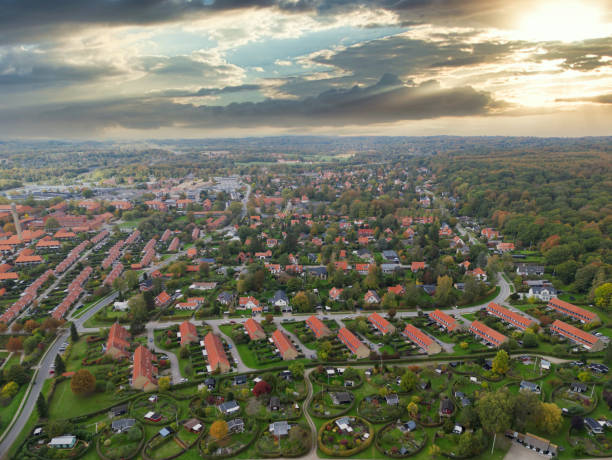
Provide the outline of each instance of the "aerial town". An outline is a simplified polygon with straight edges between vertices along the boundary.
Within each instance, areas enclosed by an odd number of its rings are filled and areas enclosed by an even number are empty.
[[[548,179],[523,190],[533,170],[511,151],[468,168],[469,154],[394,156],[374,164],[366,153],[305,161],[277,154],[262,164],[226,166],[226,175],[210,175],[211,165],[233,155],[202,153],[201,166],[185,174],[176,174],[192,157],[150,166],[91,168],[66,174],[54,184],[6,188],[1,199],[0,332],[0,451],[8,458],[28,459],[315,458],[503,458],[513,445],[551,459],[612,455],[612,381],[608,366],[612,363],[612,292],[610,256],[610,195],[588,184],[599,181],[597,173],[582,177],[583,187],[562,210],[550,208],[549,198],[601,161],[599,154],[584,154],[585,165],[565,178],[564,165],[544,166],[535,173]],[[514,186],[499,171],[512,162]]]

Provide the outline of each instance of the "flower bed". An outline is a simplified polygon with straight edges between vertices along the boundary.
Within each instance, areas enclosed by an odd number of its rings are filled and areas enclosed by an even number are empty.
[[[358,414],[373,423],[383,423],[401,417],[404,411],[404,409],[401,401],[395,405],[389,405],[384,397],[377,395],[370,395],[363,398],[359,404],[358,409]]]
[[[331,417],[337,417],[350,411],[355,404],[355,398],[352,393],[348,392],[352,397],[352,400],[350,404],[346,404],[336,405],[334,404],[329,391],[322,391],[315,394],[310,402],[308,409],[311,415],[318,418],[323,418],[327,419]]]
[[[264,430],[258,438],[255,446],[258,454],[264,457],[298,457],[304,455],[309,451],[312,444],[311,438],[312,434],[310,430],[306,425],[296,423],[291,425],[289,432],[286,436],[276,437],[268,430]]]

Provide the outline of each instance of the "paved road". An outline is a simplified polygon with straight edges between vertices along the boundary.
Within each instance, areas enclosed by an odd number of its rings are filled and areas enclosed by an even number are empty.
[[[170,363],[170,367],[173,385],[180,383],[182,376],[180,370],[179,362],[177,357],[175,353],[165,350],[157,346],[154,340],[154,328],[151,322],[147,326],[147,346],[153,350],[157,352],[168,356]]]

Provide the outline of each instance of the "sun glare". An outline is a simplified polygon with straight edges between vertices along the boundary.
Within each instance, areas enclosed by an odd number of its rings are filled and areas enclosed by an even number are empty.
[[[568,42],[608,36],[612,33],[612,25],[603,23],[601,18],[605,15],[598,5],[577,1],[553,1],[538,5],[533,9],[522,16],[518,23],[517,38],[522,39],[542,41],[561,41]]]

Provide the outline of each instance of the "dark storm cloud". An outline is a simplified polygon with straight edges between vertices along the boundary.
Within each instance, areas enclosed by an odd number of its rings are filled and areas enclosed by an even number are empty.
[[[160,97],[178,98],[189,97],[198,97],[237,93],[251,91],[256,91],[262,89],[262,85],[252,84],[245,84],[243,85],[229,86],[222,88],[201,88],[195,91],[189,91],[177,89],[171,89],[153,93],[155,97]]]
[[[382,8],[396,12],[404,23],[450,22],[454,25],[467,25],[478,27],[498,25],[499,19],[505,17],[505,13],[519,7],[518,3],[526,3],[525,0],[510,2],[499,0],[335,0],[215,0],[56,0],[52,2],[45,0],[0,0],[0,43],[31,42],[52,34],[70,33],[76,28],[94,24],[103,25],[145,25],[165,23],[192,18],[196,15],[219,14],[227,11],[248,8],[273,8],[296,13],[315,12],[321,15],[331,15],[342,14],[360,8]]]
[[[377,84],[367,87],[358,87],[326,91],[317,96],[298,100],[270,100],[254,103],[235,103],[225,106],[199,106],[173,103],[164,98],[145,98],[69,104],[0,112],[0,129],[13,131],[23,125],[23,121],[28,120],[27,126],[36,126],[37,132],[52,134],[56,131],[63,131],[67,125],[84,133],[97,131],[105,128],[154,129],[165,127],[197,128],[258,127],[276,126],[281,127],[301,127],[357,125],[454,116],[484,115],[504,104],[496,101],[487,93],[477,91],[470,87],[442,88],[435,82],[427,82],[418,86],[405,86],[395,76],[385,75]]]

